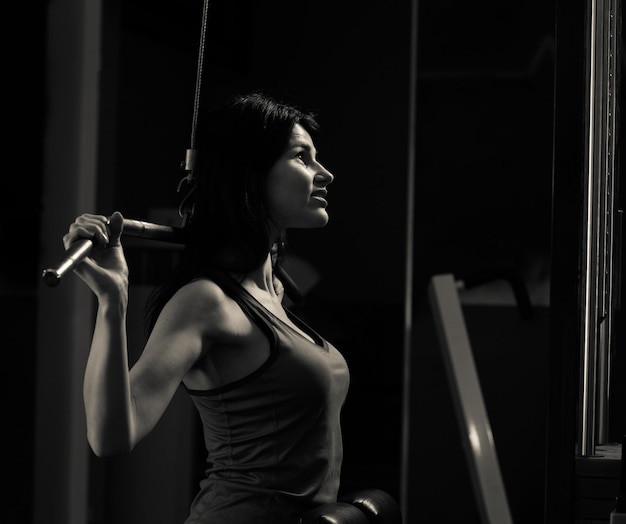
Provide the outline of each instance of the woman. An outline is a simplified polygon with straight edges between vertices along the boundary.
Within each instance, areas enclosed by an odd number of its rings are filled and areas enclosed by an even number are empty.
[[[258,93],[233,98],[207,115],[198,131],[198,164],[193,216],[186,226],[186,245],[180,266],[170,280],[155,290],[149,302],[148,317],[151,332],[141,356],[129,371],[125,322],[128,297],[128,270],[120,241],[124,218],[118,211],[110,217],[86,214],[77,218],[63,239],[66,249],[78,238],[92,238],[96,245],[90,256],[74,270],[98,297],[98,312],[84,380],[84,398],[89,443],[96,455],[103,457],[131,451],[155,426],[181,383],[190,395],[202,421],[208,457],[207,471],[185,524],[267,524],[295,523],[302,511],[337,500],[342,459],[340,412],[348,390],[349,374],[345,360],[333,346],[282,306],[283,288],[275,272],[286,231],[291,228],[319,228],[328,222],[326,194],[334,176],[317,160],[314,139],[318,126],[312,115]]]

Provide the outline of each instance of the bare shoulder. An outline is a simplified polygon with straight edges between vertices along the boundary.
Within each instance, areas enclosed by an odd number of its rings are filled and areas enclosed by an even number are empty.
[[[201,278],[193,281],[180,288],[169,301],[163,309],[162,316],[172,322],[176,322],[179,327],[186,326],[194,326],[202,332],[204,337],[218,339],[236,334],[240,329],[245,316],[235,301],[225,293],[218,284],[207,278]]]

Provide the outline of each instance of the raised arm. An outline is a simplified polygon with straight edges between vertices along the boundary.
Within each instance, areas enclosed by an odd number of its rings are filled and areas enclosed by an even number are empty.
[[[190,319],[173,303],[159,323],[160,337],[152,337],[135,365],[129,370],[126,327],[126,318],[128,299],[128,270],[120,240],[123,216],[115,212],[109,220],[102,215],[83,215],[77,218],[64,238],[66,249],[77,238],[91,238],[95,244],[90,255],[74,270],[94,292],[98,300],[98,311],[84,378],[83,392],[87,426],[87,436],[91,447],[98,456],[108,456],[130,451],[156,425],[184,377],[201,351],[201,335],[193,335],[193,326],[176,320]]]

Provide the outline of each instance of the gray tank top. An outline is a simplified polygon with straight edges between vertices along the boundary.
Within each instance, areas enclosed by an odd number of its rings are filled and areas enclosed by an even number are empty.
[[[192,504],[186,524],[295,524],[299,514],[313,506],[336,501],[339,485],[343,454],[340,415],[349,387],[349,372],[345,360],[335,347],[288,310],[289,319],[313,339],[315,344],[265,308],[235,280],[227,275],[214,280],[240,305],[246,315],[267,335],[270,345],[270,356],[260,367],[248,376],[217,389],[205,390],[187,390],[200,415],[208,454],[206,476],[200,483],[200,490]]]

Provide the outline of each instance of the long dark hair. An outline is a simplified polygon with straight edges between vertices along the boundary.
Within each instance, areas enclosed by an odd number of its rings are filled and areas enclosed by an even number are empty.
[[[271,248],[268,211],[266,206],[265,183],[267,174],[286,148],[294,125],[299,124],[315,137],[320,128],[313,113],[303,111],[290,104],[278,101],[260,92],[231,97],[200,118],[197,133],[198,156],[195,176],[197,185],[193,195],[194,211],[185,228],[186,244],[177,268],[167,280],[153,290],[146,304],[146,328],[150,331],[163,307],[179,288],[194,278],[216,270],[238,273],[246,273],[260,266],[265,260]]]

